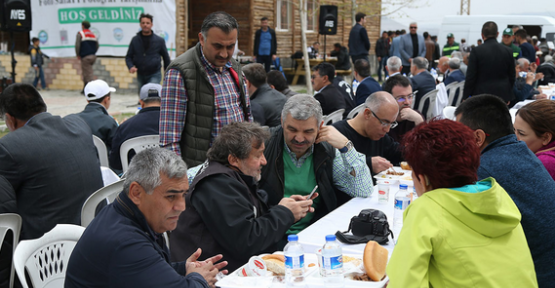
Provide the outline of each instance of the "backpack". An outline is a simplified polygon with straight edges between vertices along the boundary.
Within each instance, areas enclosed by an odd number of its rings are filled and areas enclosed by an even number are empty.
[[[386,244],[389,240],[389,235],[394,238],[393,232],[390,230],[386,215],[382,211],[375,209],[364,209],[356,216],[352,217],[347,231],[343,232],[337,231],[336,234],[337,239],[343,243],[350,244],[366,243],[372,240],[377,242],[380,244]],[[346,234],[350,231],[352,231],[352,235]]]

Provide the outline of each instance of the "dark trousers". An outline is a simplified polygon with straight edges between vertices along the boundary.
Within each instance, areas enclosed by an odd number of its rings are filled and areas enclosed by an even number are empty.
[[[39,88],[37,87],[40,77],[40,82],[43,90],[44,88],[45,90],[46,86],[45,77],[42,66],[38,66],[39,70],[35,70],[35,77],[33,82],[33,86],[36,88]]]
[[[368,61],[369,61],[368,59],[368,55],[366,54],[362,54],[360,55],[351,55],[351,58],[353,65],[355,64],[356,60],[360,59],[364,59]]]
[[[381,58],[381,61],[378,61],[378,66],[377,73],[379,81],[382,81],[382,78],[381,73],[383,69],[384,74],[384,78],[388,76],[388,73],[385,67],[387,63],[388,58],[390,58],[387,56],[385,56]]]
[[[272,64],[272,55],[257,55],[256,58],[257,63],[263,64],[265,68],[266,72],[269,72]]]

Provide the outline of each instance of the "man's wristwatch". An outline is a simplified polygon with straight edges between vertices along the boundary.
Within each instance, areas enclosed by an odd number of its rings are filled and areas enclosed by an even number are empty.
[[[342,148],[338,150],[342,153],[345,153],[351,150],[354,146],[355,145],[351,142],[353,141],[348,140],[343,148]]]

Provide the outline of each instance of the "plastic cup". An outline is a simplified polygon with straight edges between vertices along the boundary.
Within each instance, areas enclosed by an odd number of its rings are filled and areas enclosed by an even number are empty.
[[[264,260],[260,257],[256,256],[252,256],[247,264],[240,269],[238,275],[241,277],[247,277],[254,276],[256,277],[265,276],[266,274],[267,269]]]
[[[390,182],[386,180],[382,180],[378,181],[378,203],[384,204],[388,203],[389,199]]]

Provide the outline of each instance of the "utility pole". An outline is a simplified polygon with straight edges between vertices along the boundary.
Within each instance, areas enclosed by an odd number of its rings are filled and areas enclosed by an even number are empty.
[[[460,16],[461,15],[470,15],[470,0],[461,0]]]

